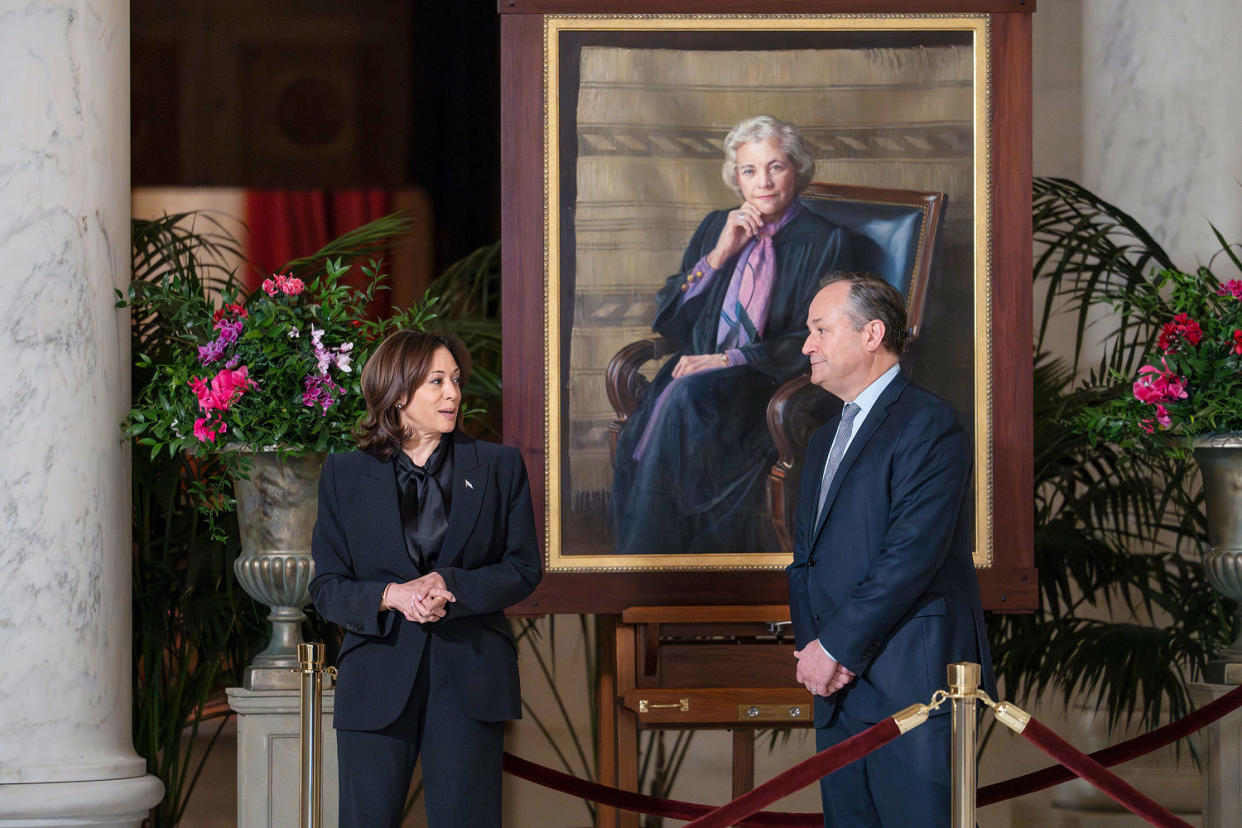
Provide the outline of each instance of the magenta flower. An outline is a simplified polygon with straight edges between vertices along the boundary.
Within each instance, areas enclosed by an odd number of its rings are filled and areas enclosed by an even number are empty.
[[[209,423],[206,417],[196,419],[193,428],[194,434],[200,442],[210,442],[214,443],[217,435],[222,434],[227,430],[226,424],[222,421],[218,421],[214,423]]]
[[[197,377],[192,378],[189,383],[197,398],[201,409],[206,413],[214,410],[225,411],[247,391],[257,386],[248,376],[248,368],[243,366],[236,370],[221,369],[208,385],[206,381]]]
[[[1233,333],[1233,350],[1235,354],[1242,355],[1242,330],[1235,329]]]
[[[279,282],[280,289],[287,295],[293,296],[299,294],[304,288],[304,284],[302,280],[292,277],[288,277],[283,282]]]
[[[1217,290],[1219,296],[1231,295],[1236,299],[1242,300],[1242,280],[1232,279],[1219,286]]]
[[[1171,419],[1167,410],[1162,404],[1155,404],[1156,417],[1155,418],[1157,423],[1163,428],[1169,428],[1172,424]]]
[[[1142,403],[1155,404],[1164,401],[1188,398],[1185,378],[1179,377],[1165,365],[1164,371],[1150,365],[1142,367],[1139,371],[1139,378],[1133,383],[1133,396]]]
[[[304,379],[303,404],[308,407],[319,407],[325,415],[328,409],[335,404],[345,390],[325,374],[309,374]]]

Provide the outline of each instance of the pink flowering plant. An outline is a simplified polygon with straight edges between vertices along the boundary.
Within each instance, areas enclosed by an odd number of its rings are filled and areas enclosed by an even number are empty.
[[[1120,384],[1120,394],[1084,413],[1079,422],[1089,435],[1125,445],[1163,449],[1184,457],[1195,437],[1242,431],[1242,279],[1219,280],[1205,267],[1192,274],[1170,269],[1157,273],[1148,293],[1127,295],[1128,311],[1143,319],[1165,319],[1152,333],[1151,344],[1133,376],[1113,371],[1111,377]]]
[[[274,274],[248,296],[230,279],[216,299],[199,287],[172,280],[156,283],[135,283],[119,304],[131,306],[136,317],[145,312],[170,321],[173,333],[156,353],[135,353],[135,362],[151,379],[135,393],[135,402],[124,424],[125,432],[157,457],[160,453],[219,454],[226,474],[245,473],[247,452],[273,449],[298,455],[351,449],[351,432],[366,408],[360,391],[360,366],[386,333],[397,328],[423,328],[435,315],[431,298],[384,320],[371,319],[366,312],[384,277],[375,261],[361,268],[366,283],[360,288],[343,281],[350,267],[330,258],[312,275]],[[209,481],[201,495],[206,502],[227,507],[226,480]]]

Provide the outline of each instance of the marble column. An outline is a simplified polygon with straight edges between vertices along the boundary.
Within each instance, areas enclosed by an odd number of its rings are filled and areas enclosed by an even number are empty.
[[[1083,6],[1083,145],[1083,183],[1139,220],[1182,268],[1192,270],[1220,249],[1208,223],[1215,224],[1230,241],[1242,241],[1242,113],[1237,103],[1237,79],[1242,72],[1242,51],[1237,50],[1237,33],[1242,30],[1242,5],[1233,0],[1177,0],[1163,3],[1122,0],[1087,0]]]
[[[129,401],[129,336],[127,315],[115,308],[114,291],[129,279],[129,3],[124,0],[0,0],[0,284],[4,298],[0,322],[0,515],[0,826],[136,826],[164,791],[133,749],[131,737],[130,520],[129,457],[117,430]]]

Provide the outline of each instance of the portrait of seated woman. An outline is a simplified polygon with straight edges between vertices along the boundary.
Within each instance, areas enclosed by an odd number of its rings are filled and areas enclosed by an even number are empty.
[[[711,212],[702,220],[684,252],[680,270],[668,278],[658,294],[653,330],[679,348],[653,378],[638,407],[627,419],[616,446],[611,504],[616,554],[779,553],[768,512],[764,480],[777,454],[765,424],[765,409],[774,389],[807,367],[801,347],[806,335],[806,312],[822,274],[852,268],[853,234],[816,214],[796,198],[812,182],[814,160],[796,126],[761,114],[738,123],[725,137],[723,179],[740,200],[740,206]]]

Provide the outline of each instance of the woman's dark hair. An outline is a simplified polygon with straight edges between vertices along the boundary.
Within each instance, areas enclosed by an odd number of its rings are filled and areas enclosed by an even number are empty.
[[[455,337],[437,332],[401,330],[389,335],[366,361],[361,373],[361,387],[367,413],[355,429],[355,439],[359,448],[383,460],[389,459],[411,435],[401,424],[399,404],[404,404],[429,375],[434,354],[440,348],[448,349],[461,373],[462,385],[467,381],[471,366],[471,359],[463,343]]]

